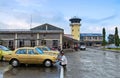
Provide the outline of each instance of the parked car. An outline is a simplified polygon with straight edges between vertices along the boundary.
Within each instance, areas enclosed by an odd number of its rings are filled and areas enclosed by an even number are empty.
[[[80,50],[86,50],[86,46],[85,45],[81,45],[80,48]]]
[[[12,53],[12,51],[6,47],[1,45],[0,46],[0,60],[3,61],[4,59],[4,55]]]
[[[24,48],[19,48],[14,51],[10,54],[5,55],[4,57],[6,61],[9,61],[9,65],[10,64],[14,67],[16,67],[23,63],[24,64],[42,64],[47,67],[48,67],[52,66],[56,61],[57,59],[57,57],[53,55],[49,55],[45,54],[44,53],[40,48],[36,47],[22,47]]]
[[[59,55],[59,51],[57,50],[51,50],[49,47],[45,46],[35,46],[41,49],[45,54],[58,56]]]
[[[106,48],[110,49],[115,48],[120,48],[114,45],[116,44],[110,44],[105,47]]]

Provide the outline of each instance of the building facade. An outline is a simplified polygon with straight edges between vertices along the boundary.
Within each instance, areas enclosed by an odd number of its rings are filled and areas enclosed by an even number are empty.
[[[41,25],[34,28],[28,29],[29,30],[24,29],[26,30],[22,30],[14,29],[15,30],[9,29],[10,30],[5,29],[1,29],[0,32],[0,42],[1,40],[0,44],[1,44],[8,47],[12,49],[15,49],[19,47],[27,47],[31,46],[32,47],[42,45],[47,45],[49,47],[54,48],[52,47],[57,48],[59,45],[62,48],[63,43],[62,42],[64,31],[63,29],[57,27],[46,23],[46,24]]]
[[[102,46],[102,41],[103,37],[102,34],[98,33],[81,33],[80,36],[80,43],[81,45],[84,44],[87,46]]]

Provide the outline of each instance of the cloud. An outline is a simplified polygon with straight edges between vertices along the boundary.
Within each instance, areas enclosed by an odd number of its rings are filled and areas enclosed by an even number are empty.
[[[97,19],[85,17],[83,17],[83,21],[85,21],[87,23],[91,24],[95,24],[104,23],[108,21],[111,21],[117,18],[118,15],[117,14],[113,14],[113,15],[102,18]]]
[[[64,19],[64,15],[60,12],[39,12],[37,13],[33,13],[32,16],[32,22],[39,23],[45,23],[47,22],[50,23],[48,22],[53,23],[58,23],[62,22],[60,23],[67,21]]]
[[[106,32],[106,36],[108,36],[110,34],[114,34],[115,32],[115,27],[119,28],[118,29],[119,36],[120,34],[120,30],[119,32],[120,28],[120,25],[105,25],[107,26],[94,25],[85,24],[85,25],[80,27],[81,29],[80,28],[82,34],[83,33],[101,33],[102,35],[102,29],[105,28]]]
[[[45,4],[48,0],[15,0],[20,6],[29,7],[34,7],[32,6],[36,7],[40,7]]]
[[[112,20],[116,18],[118,15],[117,14],[113,14],[115,15],[108,16],[104,18],[100,19],[100,21]]]
[[[3,30],[4,28],[8,29],[12,28],[13,29],[27,29],[31,27],[29,27],[32,22],[32,27],[34,27],[45,23],[49,23],[54,25],[54,24],[59,27],[66,29],[64,25],[66,24],[62,22],[66,22],[66,21],[63,14],[60,12],[44,12],[40,11],[42,12],[37,11],[39,12],[35,12],[32,14],[26,13],[24,12],[14,11],[10,13],[6,12],[2,11],[4,12],[0,12],[0,17],[1,15],[0,21],[2,25],[6,25],[7,26],[2,26]]]
[[[10,14],[3,12],[0,13],[1,16],[0,21],[0,25],[1,29],[22,29],[27,28],[27,30],[29,25],[28,22],[27,23],[26,19],[22,18],[24,19],[20,18],[17,17],[13,15],[15,14]]]

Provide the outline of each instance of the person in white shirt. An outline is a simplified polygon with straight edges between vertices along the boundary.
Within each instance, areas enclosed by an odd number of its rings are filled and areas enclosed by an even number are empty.
[[[67,65],[67,59],[63,52],[61,52],[61,54],[60,65],[64,67]]]

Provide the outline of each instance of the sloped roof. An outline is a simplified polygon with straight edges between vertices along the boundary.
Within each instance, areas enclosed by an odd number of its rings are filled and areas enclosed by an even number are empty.
[[[39,26],[32,28],[30,29],[33,30],[62,30],[63,32],[63,29],[49,24],[45,23],[46,24],[43,24]]]
[[[74,42],[80,42],[78,40],[74,39],[73,38],[71,34],[64,34],[64,36],[63,36],[65,40],[68,40]]]
[[[100,33],[80,33],[80,36],[102,36],[102,34]]]
[[[64,33],[64,29],[57,27],[46,23],[44,24],[43,24],[39,26],[29,29],[0,29],[0,34],[3,33],[47,33],[45,32],[54,33]]]

